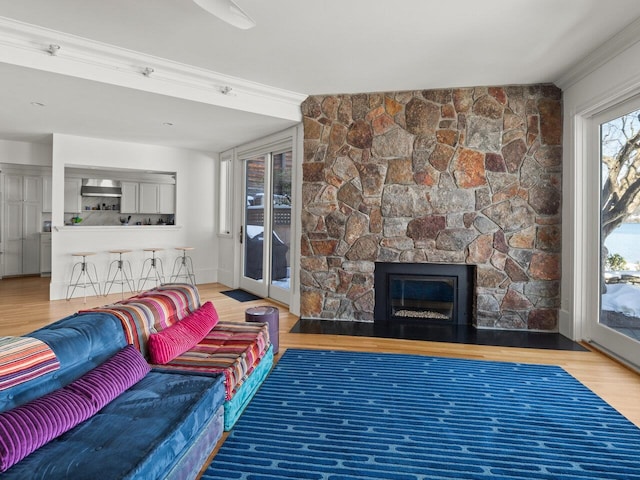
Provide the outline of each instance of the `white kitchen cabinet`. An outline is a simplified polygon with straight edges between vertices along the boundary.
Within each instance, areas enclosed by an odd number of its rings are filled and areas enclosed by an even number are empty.
[[[81,186],[82,180],[79,178],[66,178],[64,184],[64,213],[81,213]]]
[[[41,275],[51,273],[51,259],[52,257],[51,252],[52,242],[51,237],[51,233],[40,233],[40,271]]]
[[[125,213],[129,214],[138,213],[139,207],[139,197],[138,199],[139,184],[136,182],[122,182],[121,185],[122,190],[121,205],[120,209],[121,213]]]
[[[5,175],[5,210],[3,230],[5,238],[4,255],[4,266],[3,275],[22,275],[38,273],[40,269],[40,241],[39,234],[41,229],[42,193],[42,178],[38,176],[20,175]]]
[[[175,185],[171,184],[139,183],[139,213],[144,214],[171,214],[175,213]]]
[[[154,214],[158,213],[158,185],[150,183],[139,183],[139,213],[146,214]]]
[[[175,214],[175,196],[176,189],[175,185],[171,184],[160,184],[158,194],[158,208],[160,214]]]
[[[47,213],[52,213],[52,176],[42,176],[42,212]]]
[[[3,273],[5,276],[22,274],[23,240],[23,177],[20,175],[6,175],[4,180],[5,184],[5,206],[3,232],[4,236],[4,266]]]

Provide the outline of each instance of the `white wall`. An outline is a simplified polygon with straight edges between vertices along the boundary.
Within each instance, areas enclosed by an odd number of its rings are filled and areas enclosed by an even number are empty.
[[[36,143],[5,140],[0,140],[0,163],[8,163],[32,166],[41,166],[50,167],[52,163],[52,146],[50,142],[46,143]]]
[[[563,90],[564,113],[563,204],[563,251],[561,293],[560,328],[561,333],[576,340],[588,340],[588,326],[598,314],[599,283],[599,263],[600,259],[597,217],[592,213],[599,209],[598,166],[591,163],[588,155],[586,130],[592,116],[620,102],[640,93],[640,47],[637,26],[633,26],[635,30],[624,31],[583,63],[587,73],[567,85],[559,85]],[[588,65],[598,65],[592,68]]]
[[[179,246],[191,246],[196,248],[191,254],[194,262],[197,283],[208,283],[217,281],[218,256],[218,241],[214,228],[214,170],[217,154],[151,145],[138,144],[58,134],[54,134],[53,140],[52,185],[53,192],[52,203],[52,272],[50,292],[51,299],[64,299],[74,260],[71,256],[71,252],[86,251],[98,252],[91,260],[95,262],[101,281],[106,278],[109,261],[117,258],[107,252],[111,249],[129,248],[135,251],[128,255],[133,264],[134,276],[139,276],[145,254],[141,249],[149,247],[161,247],[166,249],[160,254],[165,260],[165,274],[170,274],[174,258],[180,253],[173,249]],[[63,211],[64,195],[64,170],[66,166],[112,168],[176,172],[176,226],[157,227],[133,226],[111,227],[65,227]]]

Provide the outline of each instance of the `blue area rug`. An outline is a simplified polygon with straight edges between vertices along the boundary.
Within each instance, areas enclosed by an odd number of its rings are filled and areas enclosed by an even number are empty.
[[[640,430],[559,367],[402,355],[298,350],[287,350],[232,431],[202,478],[207,480],[220,479],[268,480],[283,479],[320,479],[335,480],[358,479],[409,480],[428,479],[520,479],[623,480],[640,479]]]
[[[262,298],[251,293],[240,289],[233,289],[235,290],[221,291],[221,293],[230,297],[237,301],[242,302],[246,302],[256,300],[261,300]]]

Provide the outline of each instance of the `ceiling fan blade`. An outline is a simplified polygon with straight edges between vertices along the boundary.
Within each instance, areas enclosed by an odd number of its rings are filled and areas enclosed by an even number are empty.
[[[255,27],[256,25],[255,21],[250,17],[232,0],[193,0],[195,3],[206,11],[226,22],[240,29],[249,29]]]

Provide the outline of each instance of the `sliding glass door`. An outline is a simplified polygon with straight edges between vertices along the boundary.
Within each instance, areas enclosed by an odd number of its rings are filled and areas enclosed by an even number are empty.
[[[600,200],[599,219],[599,268],[593,270],[599,273],[597,280],[600,294],[598,314],[591,327],[592,340],[622,358],[636,365],[640,365],[640,100],[636,99],[602,113],[594,118],[592,132],[592,150],[597,153],[597,163],[600,174],[599,191]]]
[[[242,159],[244,176],[243,187],[244,210],[240,237],[243,245],[242,252],[242,266],[241,287],[258,295],[275,299],[285,304],[289,304],[291,272],[290,265],[292,152],[290,147],[258,154]]]

